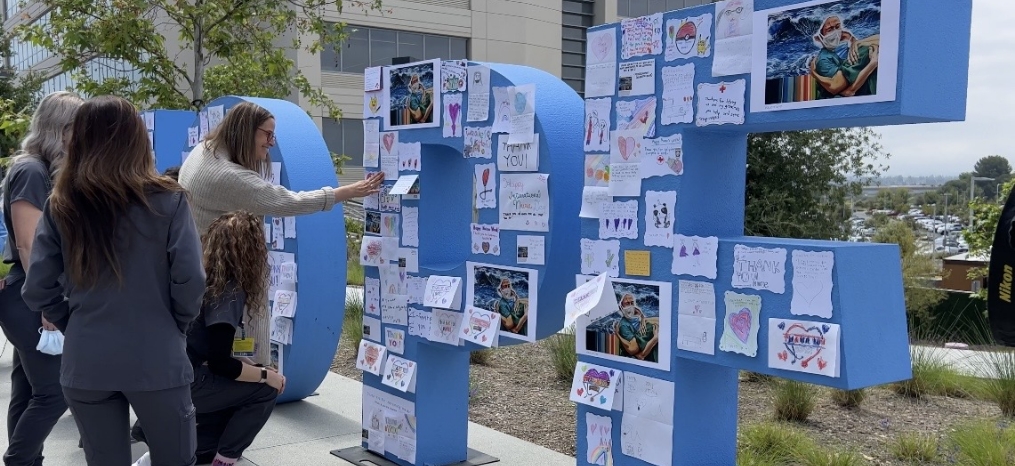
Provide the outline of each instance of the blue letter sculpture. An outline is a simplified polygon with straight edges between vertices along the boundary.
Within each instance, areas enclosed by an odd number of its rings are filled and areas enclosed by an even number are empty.
[[[586,118],[582,126],[587,164],[582,223],[582,283],[592,276],[609,273],[620,308],[581,317],[576,324],[580,362],[574,392],[602,394],[620,384],[612,409],[594,408],[582,400],[577,414],[578,464],[733,465],[736,460],[738,371],[745,370],[842,389],[855,389],[911,378],[899,250],[896,245],[743,237],[747,133],[951,121],[964,119],[971,10],[971,1],[926,2],[921,0],[754,0],[732,0],[590,28],[588,32]],[[930,49],[925,44],[942,23],[954,32]],[[610,374],[624,372],[619,382]]]
[[[184,152],[187,140],[181,136],[186,134],[194,119],[194,112],[181,110],[149,110],[141,113],[146,124],[156,161],[156,167],[159,172],[163,172],[168,168],[181,165],[183,158],[188,152]]]
[[[342,205],[336,205],[332,211],[286,219],[265,217],[265,226],[271,270],[268,300],[274,301],[277,289],[294,294],[284,293],[294,309],[279,306],[269,307],[280,313],[271,315],[270,332],[258,345],[268,345],[272,364],[280,366],[287,379],[286,391],[279,397],[279,403],[300,400],[312,394],[319,386],[330,369],[342,330],[346,285],[346,262],[345,227]],[[272,113],[276,121],[276,144],[269,152],[272,163],[272,181],[294,191],[315,190],[325,186],[336,186],[337,180],[329,152],[318,128],[303,109],[287,100],[226,96],[214,100],[192,121],[184,150],[189,151],[216,125],[233,106],[245,101],[259,105]],[[169,157],[181,156],[170,153]],[[285,361],[294,361],[286,366]]]
[[[577,199],[581,191],[581,147],[575,127],[581,123],[582,100],[564,82],[544,72],[522,66],[434,60],[382,68],[382,79],[367,84],[367,112],[382,119],[365,119],[366,167],[378,167],[391,181],[378,197],[365,200],[366,224],[360,260],[366,267],[364,334],[356,363],[363,371],[364,446],[332,452],[348,460],[417,465],[480,464],[496,460],[467,449],[470,350],[530,342],[556,334],[563,321],[563,298],[572,285],[578,257],[577,250],[569,246],[579,231]]]

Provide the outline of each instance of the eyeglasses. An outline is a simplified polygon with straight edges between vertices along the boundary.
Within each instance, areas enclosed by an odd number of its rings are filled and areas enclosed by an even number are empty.
[[[265,133],[268,137],[268,141],[270,142],[274,142],[276,141],[276,137],[275,132],[266,130],[261,128],[257,128],[258,131],[261,131]]]

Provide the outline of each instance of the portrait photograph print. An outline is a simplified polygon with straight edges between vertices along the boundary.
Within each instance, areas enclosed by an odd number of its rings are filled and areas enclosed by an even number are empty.
[[[900,0],[818,0],[790,6],[754,12],[751,79],[751,112],[758,112],[894,101],[896,97],[900,16]]]
[[[535,333],[538,291],[538,270],[491,264],[466,262],[466,304],[499,314],[501,321],[499,336],[532,342],[535,341]]]
[[[386,89],[389,109],[385,117],[386,130],[414,129],[439,127],[441,110],[440,91],[435,89],[435,83],[439,82],[440,60],[435,59],[407,64],[384,67],[384,88]]]
[[[603,317],[593,320],[586,314],[579,317],[575,324],[576,347],[579,354],[666,371],[670,369],[672,314],[672,283],[664,282],[611,278],[618,303],[617,310]],[[594,278],[594,276],[577,275],[577,287]]]

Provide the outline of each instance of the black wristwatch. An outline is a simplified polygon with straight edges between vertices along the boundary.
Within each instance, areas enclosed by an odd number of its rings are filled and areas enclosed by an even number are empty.
[[[261,371],[261,378],[259,382],[260,383],[266,383],[268,374],[268,370],[262,366]]]

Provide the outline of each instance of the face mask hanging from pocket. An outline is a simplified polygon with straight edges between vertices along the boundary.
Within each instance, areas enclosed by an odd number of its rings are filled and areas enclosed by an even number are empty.
[[[64,336],[61,332],[45,330],[40,327],[40,339],[36,349],[44,354],[53,355],[61,355],[63,351]]]

